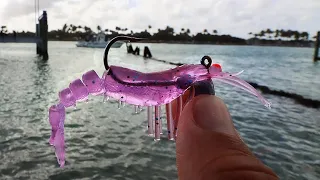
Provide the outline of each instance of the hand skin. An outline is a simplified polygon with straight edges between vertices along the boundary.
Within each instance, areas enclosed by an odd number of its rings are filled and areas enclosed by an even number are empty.
[[[187,91],[183,96],[183,110],[179,119],[176,143],[177,164],[179,180],[216,180],[251,179],[256,179],[260,180],[269,179],[279,179],[275,173],[271,169],[266,166],[257,158],[253,154],[242,140],[235,128],[227,108],[223,101],[219,98],[213,95],[198,95],[195,97],[192,96],[192,92]],[[178,104],[175,100],[172,104],[174,110]],[[173,117],[177,116],[177,112],[173,112]]]

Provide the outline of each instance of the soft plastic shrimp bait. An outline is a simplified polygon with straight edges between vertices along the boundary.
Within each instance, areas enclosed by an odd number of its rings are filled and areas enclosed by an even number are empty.
[[[59,92],[59,104],[49,107],[49,119],[52,129],[51,136],[48,142],[55,147],[55,151],[58,162],[61,168],[65,165],[65,147],[64,132],[65,108],[75,106],[77,102],[87,101],[89,95],[102,96],[107,99],[113,98],[119,101],[119,106],[123,103],[134,105],[137,113],[139,109],[139,107],[147,106],[148,134],[154,136],[156,140],[160,140],[160,134],[162,134],[162,122],[160,118],[160,109],[161,105],[165,105],[167,120],[167,130],[169,139],[174,140],[176,136],[177,124],[177,118],[173,120],[171,102],[178,98],[178,111],[182,112],[182,94],[191,87],[196,82],[210,79],[214,79],[240,88],[257,97],[266,107],[270,107],[270,103],[259,94],[251,85],[237,77],[241,72],[234,74],[223,72],[220,64],[212,64],[212,59],[208,56],[204,56],[201,60],[201,64],[194,64],[184,65],[165,71],[150,73],[144,73],[122,67],[108,65],[108,52],[113,43],[119,40],[126,41],[137,41],[143,39],[124,36],[118,36],[111,40],[106,47],[104,54],[104,59],[105,71],[101,78],[98,75],[94,70],[89,71],[83,74],[81,79],[77,79],[70,83],[68,88],[64,89]],[[153,118],[153,110],[153,106],[155,112]]]

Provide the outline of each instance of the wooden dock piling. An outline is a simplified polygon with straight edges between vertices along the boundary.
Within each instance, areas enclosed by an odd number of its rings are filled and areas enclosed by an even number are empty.
[[[144,50],[144,55],[142,55],[146,58],[152,58],[152,55],[150,50],[147,45],[146,47],[145,45]]]
[[[48,29],[47,12],[45,11],[43,11],[43,13],[38,19],[39,24],[36,24],[36,28],[37,50],[37,54],[42,57],[43,60],[48,60],[49,56],[48,55]]]
[[[36,52],[39,56],[40,54],[40,45],[41,41],[40,43],[39,32],[39,25],[37,22],[36,27],[35,37],[36,43]]]
[[[320,46],[319,48],[320,44],[320,31],[318,31],[316,38],[315,44],[314,59],[313,58],[314,62],[315,62],[319,60],[320,60],[319,51]]]

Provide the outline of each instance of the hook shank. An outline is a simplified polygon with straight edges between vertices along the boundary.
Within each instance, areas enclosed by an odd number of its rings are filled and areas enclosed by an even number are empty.
[[[103,57],[105,69],[107,70],[109,69],[108,60],[108,53],[112,45],[117,41],[129,41],[134,42],[146,39],[144,38],[139,38],[127,36],[118,36],[116,37],[115,37],[109,41],[105,49],[104,53],[104,57]]]

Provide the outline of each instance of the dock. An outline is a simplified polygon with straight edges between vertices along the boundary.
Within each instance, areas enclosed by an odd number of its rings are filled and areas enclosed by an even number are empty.
[[[3,33],[0,36],[0,43],[36,43],[36,52],[43,60],[47,60],[49,59],[48,50],[48,25],[47,12],[43,10],[43,14],[37,19],[36,24],[36,29],[35,36],[32,36],[22,37],[16,34],[15,32],[11,34],[7,34]]]
[[[49,56],[48,55],[48,25],[47,12],[43,10],[43,14],[38,18],[38,24],[36,24],[36,35],[35,39],[37,40],[36,43],[36,51],[39,56],[42,56],[43,61],[44,60],[48,60]]]
[[[318,31],[317,34],[315,44],[314,56],[313,61],[315,62],[319,60],[320,60],[319,50],[320,46],[319,48],[320,44],[320,31]]]

